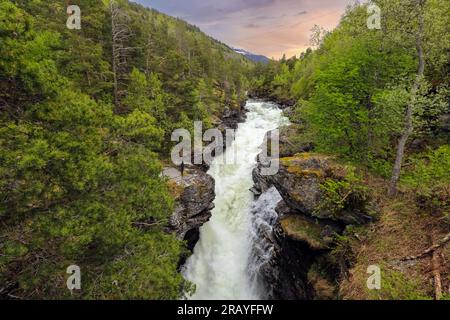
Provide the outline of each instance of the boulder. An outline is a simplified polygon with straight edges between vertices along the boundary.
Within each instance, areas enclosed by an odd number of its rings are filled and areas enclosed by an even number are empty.
[[[225,107],[222,117],[220,120],[219,130],[224,131],[229,128],[233,129],[237,129],[239,123],[241,123],[245,121],[246,117],[246,110],[242,104],[238,109],[235,108]]]
[[[335,231],[330,226],[302,215],[290,214],[280,218],[279,222],[284,234],[288,237],[294,240],[306,243],[311,250],[317,251],[330,249],[333,243],[334,233]]]
[[[335,162],[333,158],[327,155],[312,153],[300,153],[290,157],[285,157],[280,159],[280,167],[277,174],[270,176],[263,176],[261,173],[262,164],[261,163],[254,169],[253,176],[255,183],[255,188],[263,191],[272,186],[276,187],[285,202],[294,212],[318,219],[336,221],[344,225],[353,224],[363,224],[371,221],[374,206],[370,199],[363,199],[358,205],[358,207],[346,208],[338,212],[331,212],[320,206],[325,196],[321,186],[328,179],[339,181],[345,178],[348,168]],[[347,198],[350,200],[357,197],[351,193]]]
[[[256,196],[275,186],[283,200],[279,202],[275,210],[278,216],[273,226],[273,252],[269,261],[261,268],[260,273],[265,281],[271,299],[336,299],[338,291],[337,284],[344,273],[345,264],[335,261],[332,251],[336,245],[336,235],[342,235],[347,226],[369,223],[378,210],[369,194],[357,188],[350,188],[351,192],[345,196],[343,208],[328,206],[327,195],[324,191],[324,183],[339,183],[347,180],[348,174],[353,168],[338,163],[334,157],[322,154],[305,152],[313,147],[300,132],[299,125],[280,128],[280,149],[279,168],[277,174],[266,176],[262,175],[262,167],[267,166],[266,159],[258,157],[258,164],[253,173],[254,186],[252,190]]]
[[[213,202],[215,198],[215,182],[213,178],[198,168],[189,166],[185,170],[183,178],[177,168],[165,168],[163,173],[169,180],[168,182],[170,186],[172,195],[175,199],[175,209],[169,221],[168,232],[173,232],[180,239],[187,240],[189,249],[193,249],[199,237],[199,228],[211,218],[211,211],[214,207]]]

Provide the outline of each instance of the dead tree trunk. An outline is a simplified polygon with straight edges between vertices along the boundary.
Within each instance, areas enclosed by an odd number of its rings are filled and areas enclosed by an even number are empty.
[[[425,61],[423,49],[424,18],[424,12],[425,0],[418,0],[419,6],[419,28],[416,37],[416,49],[418,57],[418,69],[411,93],[411,100],[406,109],[405,122],[405,128],[398,142],[395,164],[393,169],[389,191],[389,196],[394,196],[397,192],[397,185],[400,177],[405,151],[407,141],[414,132],[413,119],[413,111],[421,81],[424,75],[425,65]]]
[[[439,241],[437,242],[433,242],[434,244],[430,247],[425,250],[420,254],[415,256],[410,256],[402,259],[401,261],[408,261],[420,259],[430,254],[435,252],[437,250],[446,245],[450,242],[450,234],[449,232],[446,236]]]
[[[119,105],[118,96],[118,88],[117,65],[117,58],[116,60],[117,52],[117,27],[118,9],[116,4],[114,0],[110,2],[111,23],[112,45],[112,58],[113,80],[113,94],[114,104],[117,110]]]
[[[438,300],[442,299],[442,284],[440,270],[439,255],[438,251],[434,251],[432,256],[431,263],[432,271],[433,275],[433,279],[435,290],[435,299]]]
[[[439,253],[440,249],[436,249],[432,254],[431,259],[431,266],[433,278],[435,293],[435,299],[437,300],[441,300],[442,298],[442,283],[440,271]],[[431,241],[432,245],[434,245],[436,236],[435,238],[434,231],[431,236]]]
[[[121,94],[120,85],[120,81],[124,73],[126,73],[126,58],[129,51],[133,49],[132,47],[126,47],[126,43],[132,35],[132,34],[126,23],[125,24],[127,17],[119,7],[115,0],[111,0],[110,3],[111,25],[112,57],[113,85],[113,96],[116,112],[120,113],[120,98]]]

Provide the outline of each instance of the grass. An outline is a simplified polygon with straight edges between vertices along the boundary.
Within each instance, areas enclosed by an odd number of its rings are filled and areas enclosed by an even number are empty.
[[[306,242],[313,250],[323,250],[328,249],[333,239],[331,238],[324,238],[321,234],[323,227],[311,220],[303,216],[299,215],[286,215],[279,221],[284,231],[289,237],[298,241]]]
[[[366,178],[366,183],[378,198],[381,206],[381,213],[379,221],[369,226],[364,237],[354,242],[352,249],[356,257],[356,262],[349,272],[349,276],[341,282],[340,294],[343,299],[405,299],[410,300],[421,299],[432,299],[434,287],[432,281],[431,269],[429,256],[408,263],[400,262],[403,258],[419,254],[432,245],[429,235],[433,232],[439,238],[449,231],[440,218],[420,211],[415,204],[414,193],[406,191],[393,200],[385,197],[386,183],[380,179]],[[366,268],[371,265],[377,265],[381,267],[382,290],[368,290],[366,284],[368,276]],[[449,289],[450,251],[448,247],[442,249],[441,272],[443,289],[447,293]]]

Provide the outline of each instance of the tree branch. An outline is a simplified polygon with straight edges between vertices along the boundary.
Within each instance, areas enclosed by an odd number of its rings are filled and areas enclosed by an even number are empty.
[[[405,261],[417,260],[422,258],[434,252],[445,245],[450,242],[450,233],[447,234],[447,235],[436,244],[435,244],[428,248],[420,254],[415,256],[411,256],[401,259],[400,261],[404,262]]]

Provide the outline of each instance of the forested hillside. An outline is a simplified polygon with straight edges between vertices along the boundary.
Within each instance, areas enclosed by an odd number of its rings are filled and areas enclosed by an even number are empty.
[[[448,154],[449,133],[448,122],[449,107],[450,59],[449,5],[448,1],[430,0],[418,6],[415,1],[376,1],[386,14],[382,18],[382,30],[371,30],[366,27],[367,14],[365,6],[357,5],[348,9],[338,28],[330,33],[316,28],[316,50],[309,49],[298,58],[273,62],[266,66],[260,65],[255,71],[254,94],[271,98],[283,102],[295,104],[293,119],[304,126],[302,135],[313,143],[316,150],[337,154],[351,161],[363,164],[383,177],[390,178],[396,158],[399,140],[407,140],[409,158],[407,162],[411,164],[413,154],[441,147],[439,154]]]
[[[425,297],[430,292],[423,259],[412,259],[412,272],[396,260],[438,242],[441,237],[448,240],[450,199],[450,2],[443,0],[413,1],[402,0],[373,0],[381,9],[381,30],[372,30],[367,27],[367,6],[357,4],[348,8],[339,25],[334,31],[328,32],[319,27],[313,29],[311,47],[298,58],[284,59],[255,68],[252,95],[273,99],[290,106],[288,113],[294,123],[289,136],[292,150],[306,150],[338,156],[339,161],[357,167],[360,184],[355,182],[323,185],[324,191],[328,196],[327,204],[341,208],[346,205],[347,195],[359,185],[377,195],[382,214],[379,223],[369,229],[349,230],[348,236],[341,239],[338,255],[353,267],[340,294],[345,298],[415,299]],[[367,265],[383,263],[391,272],[383,285],[384,290],[378,293],[369,293],[363,286]],[[432,266],[433,272],[440,268],[448,274],[449,250],[442,254],[444,265],[440,267]]]
[[[160,161],[168,155],[171,131],[175,128],[192,128],[194,119],[213,124],[226,108],[238,108],[244,99],[248,81],[246,76],[251,63],[231,49],[207,36],[189,24],[124,0],[81,0],[76,2],[82,11],[82,30],[69,30],[66,26],[68,2],[61,0],[0,0],[0,298],[114,298],[177,299],[187,285],[176,268],[185,245],[163,231],[174,204],[162,175]],[[83,289],[72,293],[66,287],[66,268],[73,264],[80,265],[83,276]]]
[[[194,121],[203,121],[205,128],[228,124],[221,117],[240,110],[248,95],[281,103],[292,124],[281,130],[282,168],[279,181],[290,184],[294,197],[308,178],[318,210],[300,224],[298,215],[282,220],[295,237],[306,225],[318,230],[318,211],[326,212],[333,226],[340,223],[333,214],[345,212],[363,216],[364,223],[345,223],[316,236],[330,238],[330,244],[318,249],[328,257],[306,270],[307,263],[295,258],[295,250],[289,251],[280,265],[291,268],[292,278],[276,278],[284,284],[296,286],[303,271],[306,286],[324,295],[306,295],[302,297],[357,299],[445,299],[450,282],[450,215],[450,2],[446,0],[373,0],[381,8],[381,28],[369,29],[367,3],[349,6],[336,29],[329,32],[318,26],[312,29],[311,48],[296,57],[254,63],[238,52],[201,32],[197,27],[127,0],[76,0],[81,10],[81,29],[67,28],[68,0],[0,0],[0,299],[178,299],[195,288],[181,276],[179,266],[189,254],[186,243],[179,240],[168,226],[181,193],[180,185],[193,187],[186,192],[187,204],[176,212],[180,218],[194,206],[193,225],[182,225],[191,250],[199,236],[199,227],[213,215],[214,179],[198,168],[191,170],[203,174],[174,183],[162,174],[172,148],[171,133],[180,127],[192,131]],[[383,289],[367,291],[367,267],[373,265],[383,267]],[[81,267],[82,289],[67,290],[67,267],[73,265]],[[230,193],[223,193],[222,214],[228,219],[237,219],[251,210],[227,207]],[[280,110],[256,101],[254,116]],[[234,167],[226,176],[249,179]],[[336,165],[329,170],[316,168],[327,161]],[[246,261],[232,261],[242,271]],[[299,196],[292,201],[295,205],[305,200]],[[284,215],[276,211],[272,223]],[[263,238],[275,238],[271,229]],[[370,202],[370,212],[361,210]],[[174,177],[180,172],[170,168]],[[291,244],[296,249],[301,240]]]

